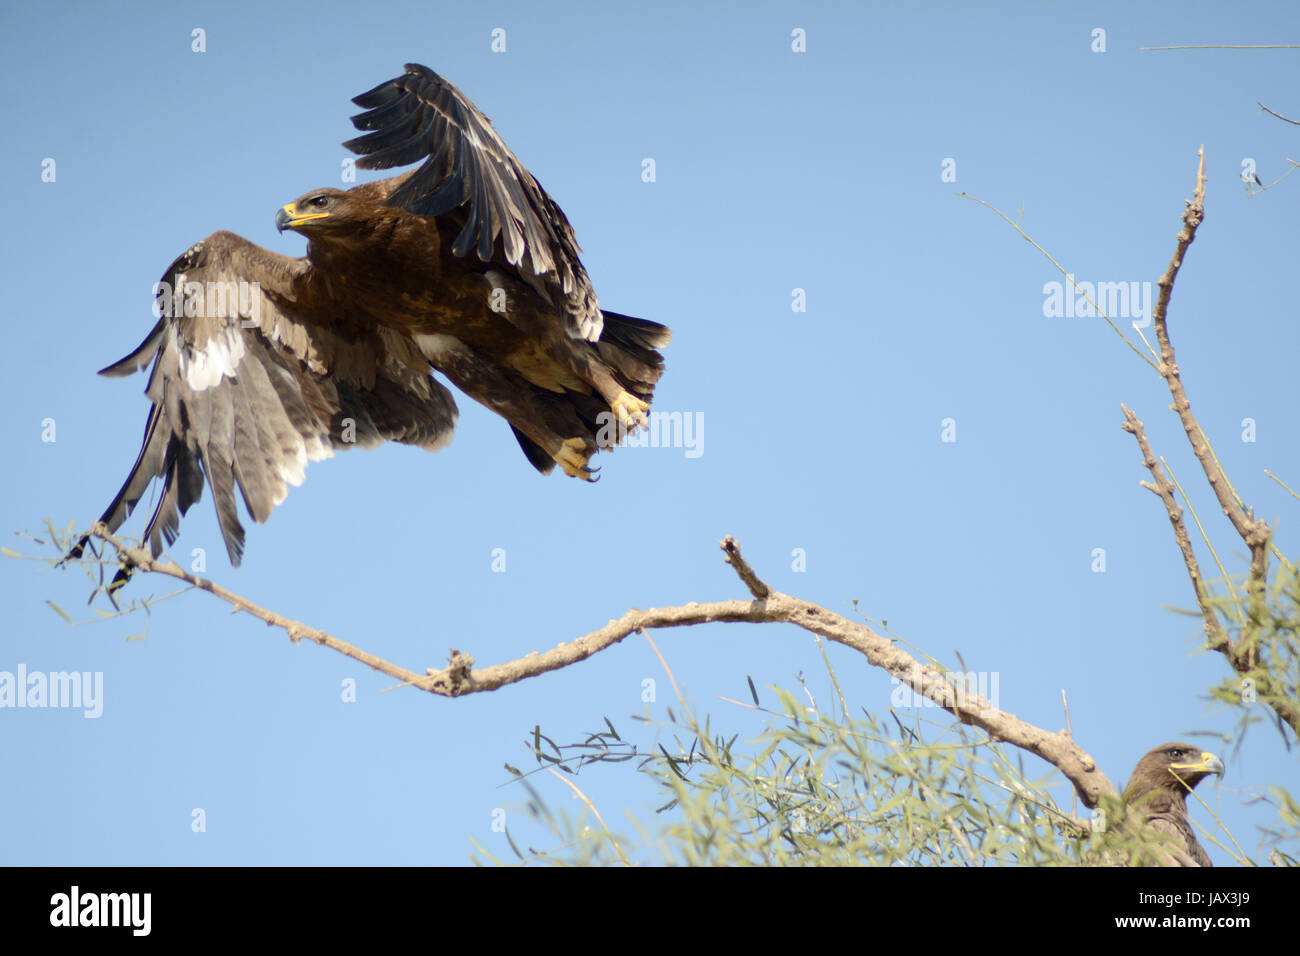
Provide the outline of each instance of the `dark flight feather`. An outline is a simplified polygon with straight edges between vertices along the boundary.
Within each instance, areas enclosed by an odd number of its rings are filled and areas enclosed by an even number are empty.
[[[570,334],[593,341],[600,337],[602,320],[596,295],[580,258],[575,233],[561,210],[499,137],[491,123],[460,90],[427,67],[408,63],[404,74],[353,99],[354,104],[368,110],[352,119],[355,128],[369,132],[342,145],[363,157],[356,162],[363,169],[385,169],[425,160],[424,164],[404,179],[388,198],[389,203],[421,216],[436,217],[464,206],[464,224],[453,245],[453,254],[464,257],[472,248],[483,263],[493,260],[497,237],[502,239],[502,262],[517,268],[542,293],[562,306]]]

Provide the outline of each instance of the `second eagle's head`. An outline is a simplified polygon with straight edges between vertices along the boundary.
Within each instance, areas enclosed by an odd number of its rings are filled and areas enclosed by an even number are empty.
[[[1135,769],[1125,792],[1146,792],[1163,789],[1183,796],[1210,774],[1223,776],[1225,768],[1220,758],[1195,746],[1184,743],[1168,743],[1155,748],[1143,757]]]

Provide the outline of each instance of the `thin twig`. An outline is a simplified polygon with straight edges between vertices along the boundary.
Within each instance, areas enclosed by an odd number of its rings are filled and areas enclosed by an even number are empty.
[[[1140,51],[1161,51],[1207,49],[1258,50],[1267,49],[1293,49],[1300,48],[1299,44],[1269,44],[1247,45],[1211,44],[1204,44],[1200,45],[1188,45],[1139,47]]]
[[[129,565],[140,571],[159,574],[180,580],[209,593],[232,606],[234,612],[245,612],[263,621],[267,624],[284,630],[295,643],[305,639],[336,651],[379,671],[404,681],[420,684],[428,679],[364,651],[325,632],[262,607],[208,579],[199,577],[185,570],[170,560],[157,560],[144,548],[134,547],[108,533],[98,521],[90,532],[90,536],[111,544]]]
[[[622,864],[626,866],[632,865],[615,836],[609,828],[596,806],[584,792],[562,774],[553,768],[548,768],[548,771],[572,790],[578,799],[582,801],[593,814],[616,851]]]
[[[986,207],[999,216],[1054,265],[1062,275],[1068,279],[1073,287],[1137,355],[1153,369],[1157,368],[1156,364],[1141,351],[1124,333],[1092,297],[1084,292],[1071,273],[1021,227],[1018,222],[1014,221],[997,207],[986,201],[963,191],[957,195],[966,198]],[[1153,357],[1156,353],[1140,329],[1133,327]]]
[[[1270,109],[1262,104],[1262,102],[1257,101],[1257,105],[1264,111],[1277,118],[1293,125],[1300,125],[1300,121],[1289,118]]]

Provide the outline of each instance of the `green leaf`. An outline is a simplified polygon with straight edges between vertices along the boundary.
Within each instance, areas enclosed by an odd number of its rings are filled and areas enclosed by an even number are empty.
[[[73,624],[74,623],[71,617],[66,613],[52,601],[47,599],[46,602],[63,620],[69,624]]]
[[[677,777],[684,781],[688,778],[685,775],[679,768],[677,762],[662,745],[658,746],[666,759],[670,768]]]
[[[6,556],[12,558],[21,558],[22,555],[6,547],[0,547],[0,553],[2,553]]]

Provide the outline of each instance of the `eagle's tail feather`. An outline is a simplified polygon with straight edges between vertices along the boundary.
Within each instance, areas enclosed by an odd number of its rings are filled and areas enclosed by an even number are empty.
[[[612,341],[621,345],[638,347],[649,350],[665,347],[671,340],[671,330],[664,325],[647,320],[609,311],[603,311],[604,323],[600,341]]]
[[[658,323],[621,314],[604,311],[604,326],[601,337],[595,344],[601,359],[608,365],[624,388],[645,401],[652,400],[655,384],[663,373],[664,359],[657,349],[667,345],[671,338],[671,329]]]
[[[531,464],[543,475],[547,475],[554,469],[556,462],[543,448],[529,438],[512,424],[511,429],[521,448]]]

